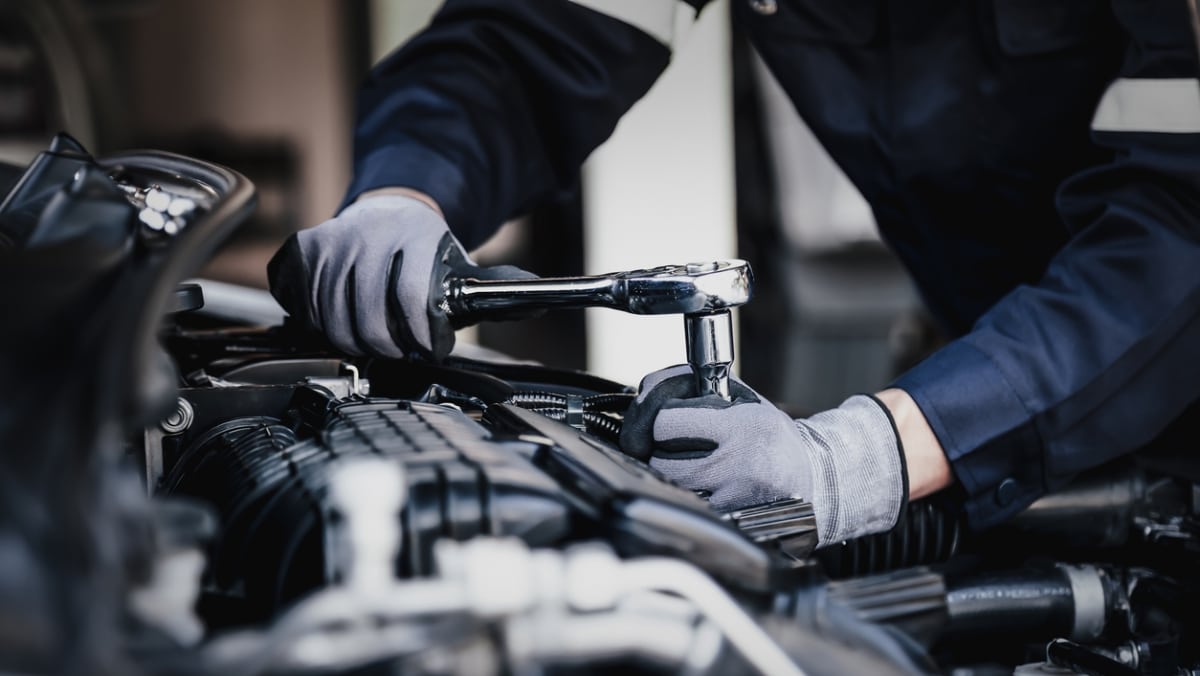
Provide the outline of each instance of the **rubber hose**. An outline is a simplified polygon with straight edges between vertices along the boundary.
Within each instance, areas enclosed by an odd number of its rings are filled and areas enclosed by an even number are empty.
[[[513,393],[508,402],[523,408],[534,410],[549,408],[560,408],[565,409],[567,404],[567,396],[555,393],[530,391],[531,392],[519,392]]]
[[[927,499],[909,503],[891,531],[863,537],[826,547],[817,551],[815,555],[828,575],[835,579],[874,574],[920,565],[929,565],[946,561],[958,550],[960,527],[957,513]]]
[[[615,393],[611,394],[601,394],[585,398],[584,403],[585,411],[608,412],[623,413],[635,399],[635,395],[623,393]]]
[[[621,422],[616,419],[602,413],[592,412],[584,412],[584,421],[586,429],[590,433],[604,438],[615,443],[619,438],[621,427]]]
[[[948,620],[944,636],[986,636],[997,634],[1043,637],[1064,636],[1072,633],[1075,611],[1075,600],[1069,577],[1059,569],[1042,571],[1012,571],[947,581],[947,598]]]
[[[514,393],[507,402],[527,409],[542,408],[567,408],[568,396],[559,393],[539,391],[525,391]],[[584,411],[620,413],[624,412],[633,400],[635,395],[622,393],[606,393],[581,398]]]
[[[622,422],[603,413],[591,412],[584,412],[583,419],[585,430],[589,433],[615,443],[619,436]],[[557,421],[565,421],[567,414],[565,408],[551,407],[526,408],[526,409]]]

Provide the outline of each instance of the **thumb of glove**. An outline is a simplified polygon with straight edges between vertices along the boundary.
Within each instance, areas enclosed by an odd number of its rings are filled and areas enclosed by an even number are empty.
[[[431,281],[429,316],[437,318],[435,330],[452,332],[456,329],[476,324],[484,319],[506,321],[532,318],[544,315],[545,309],[516,308],[505,310],[489,309],[485,317],[475,313],[457,313],[450,316],[446,303],[447,284],[451,278],[460,278],[482,280],[512,280],[537,279],[537,275],[512,265],[480,266],[465,253],[459,243],[450,234],[443,238],[439,251],[438,263]]]

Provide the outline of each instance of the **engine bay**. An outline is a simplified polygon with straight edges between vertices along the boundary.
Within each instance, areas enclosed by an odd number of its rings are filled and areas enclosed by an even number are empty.
[[[98,159],[64,136],[20,175],[0,206],[0,284],[5,318],[0,474],[6,487],[0,551],[11,563],[0,576],[2,666],[30,672],[531,674],[569,672],[725,673],[1200,674],[1200,483],[1130,459],[1101,469],[1040,500],[1002,528],[970,533],[949,496],[913,502],[890,533],[818,548],[811,506],[798,498],[723,514],[619,450],[617,439],[632,389],[588,374],[456,353],[442,363],[349,357],[288,323],[260,327],[251,311],[216,307],[205,281],[186,281],[253,206],[253,188],[233,170],[166,153],[143,152]]]

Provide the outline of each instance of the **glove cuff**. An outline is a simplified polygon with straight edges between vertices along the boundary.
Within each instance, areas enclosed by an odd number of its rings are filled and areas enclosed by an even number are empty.
[[[439,230],[448,230],[441,215],[426,202],[412,196],[399,194],[377,194],[363,197],[346,206],[337,213],[335,217],[343,217],[363,211],[374,210],[400,211],[417,207],[431,211],[438,215],[438,221],[442,226]]]
[[[818,529],[818,546],[828,546],[842,541],[892,529],[907,501],[908,483],[901,444],[890,412],[876,398],[865,395],[854,395],[836,409],[821,413],[803,422],[819,437],[823,437],[827,443],[813,444],[809,451],[813,475],[813,503]]]
[[[894,528],[907,509],[909,501],[910,486],[908,472],[906,455],[895,419],[890,410],[879,398],[872,394],[859,395],[866,396],[879,407],[887,419],[896,444],[897,455],[899,462],[902,481],[901,492],[901,503],[897,513],[896,518],[888,529]]]

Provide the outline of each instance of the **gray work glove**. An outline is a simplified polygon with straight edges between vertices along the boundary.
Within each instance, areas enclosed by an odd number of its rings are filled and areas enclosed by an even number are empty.
[[[730,379],[732,403],[714,395],[698,397],[690,367],[677,366],[650,374],[641,383],[639,395],[626,413],[619,441],[623,452],[649,463],[667,479],[683,487],[710,493],[710,505],[724,512],[798,496],[812,503],[818,528],[819,546],[892,529],[907,498],[907,478],[900,443],[889,411],[872,396],[853,395],[840,406],[807,419],[793,420],[737,379]]]
[[[272,294],[290,314],[306,327],[322,332],[335,347],[347,353],[399,358],[416,354],[437,361],[445,357],[454,345],[454,328],[440,306],[443,280],[450,274],[485,279],[515,279],[535,276],[513,266],[479,267],[467,256],[439,213],[421,201],[407,196],[383,195],[358,200],[329,221],[292,235],[269,263],[268,270]]]

